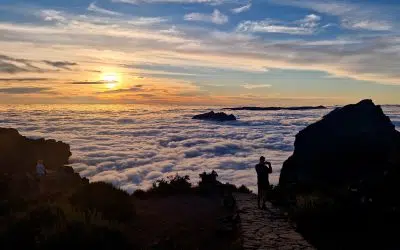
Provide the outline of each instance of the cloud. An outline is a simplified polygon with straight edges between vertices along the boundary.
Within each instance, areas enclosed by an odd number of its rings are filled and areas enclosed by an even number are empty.
[[[123,14],[118,12],[108,10],[100,7],[96,5],[96,2],[91,2],[87,9],[87,10],[101,14],[115,16],[120,16]]]
[[[64,16],[63,12],[55,10],[48,9],[46,10],[42,10],[39,14],[39,16],[43,18],[46,21],[55,21],[62,22],[66,21],[66,18]]]
[[[143,90],[143,85],[137,85],[135,86],[134,86],[130,88],[117,89],[113,90],[108,90],[100,92],[97,93],[99,94],[103,94],[120,93],[126,93],[135,92]]]
[[[38,87],[13,87],[9,88],[0,88],[0,93],[11,94],[27,94],[38,93],[46,91],[51,89],[52,88]]]
[[[147,94],[145,93],[141,93],[137,94],[137,96],[144,97],[144,98],[157,97],[157,95],[148,93]]]
[[[189,21],[212,22],[211,23],[219,24],[219,25],[227,23],[229,20],[228,16],[225,15],[220,12],[219,10],[215,9],[214,10],[212,14],[208,14],[200,13],[195,12],[187,14],[184,16],[184,20]]]
[[[11,57],[4,55],[0,55],[0,73],[17,74],[17,73],[30,72],[41,72],[41,69],[35,66],[28,60],[17,58]]]
[[[193,183],[197,182],[199,173],[215,169],[219,175],[219,180],[239,185],[244,184],[255,190],[257,181],[254,166],[262,154],[272,163],[273,171],[271,183],[277,184],[280,169],[283,163],[292,152],[296,133],[308,125],[318,120],[330,110],[306,111],[269,111],[263,114],[245,111],[234,111],[241,118],[237,122],[226,124],[192,120],[190,116],[207,111],[202,107],[162,106],[155,108],[147,106],[105,105],[100,108],[91,108],[90,111],[74,105],[70,106],[55,105],[50,112],[45,112],[47,107],[35,106],[28,106],[15,112],[15,106],[5,107],[0,114],[0,123],[2,127],[15,127],[25,136],[39,138],[52,138],[68,142],[71,146],[72,156],[69,162],[77,172],[93,181],[106,181],[131,192],[138,188],[148,188],[157,179],[176,174],[189,175]],[[384,111],[399,125],[400,117],[399,109],[383,106]]]
[[[138,18],[127,21],[127,23],[137,25],[150,25],[163,23],[169,20],[163,17],[140,17]]]
[[[121,3],[132,4],[136,5],[140,3],[140,1],[138,0],[111,0],[111,2],[116,3]]]
[[[250,10],[250,9],[252,5],[252,4],[250,1],[249,3],[240,7],[235,8],[231,9],[231,12],[236,14],[244,12]]]
[[[387,13],[391,9],[383,9],[379,6],[366,3],[358,4],[341,1],[340,2],[328,0],[329,1],[309,0],[300,1],[292,0],[269,0],[270,3],[291,6],[308,9],[311,9],[320,13],[339,17],[343,28],[360,30],[381,31],[388,31],[393,28],[391,20],[384,17],[381,13]]]
[[[363,30],[382,31],[388,31],[392,29],[392,25],[385,21],[362,20],[354,20],[350,18],[344,18],[342,21],[342,26],[348,29],[359,30]]]
[[[225,3],[229,3],[234,2],[231,0],[111,0],[112,2],[117,3],[123,3],[137,5],[143,3],[148,3],[152,4],[161,3],[172,3],[181,4],[179,3],[188,4],[198,4],[200,3],[212,5],[219,5]]]
[[[84,85],[91,85],[102,84],[117,83],[117,81],[110,81],[101,80],[97,81],[80,81],[72,82],[69,84]]]
[[[65,61],[54,61],[44,60],[43,62],[46,64],[56,68],[66,69],[67,70],[72,70],[68,67],[70,66],[74,66],[78,65],[77,63]]]
[[[14,74],[24,72],[28,72],[28,70],[22,67],[17,66],[11,63],[6,62],[2,61],[0,61],[0,72],[3,73]]]
[[[265,88],[269,88],[273,86],[269,84],[251,84],[245,83],[247,84],[241,85],[243,88],[250,89]]]
[[[4,55],[0,55],[0,73],[14,74],[31,72],[42,73],[48,71],[41,68],[35,65],[42,63],[42,64],[49,65],[53,67],[61,69],[70,70],[69,66],[74,66],[78,64],[76,63],[65,61],[57,61],[43,60],[37,61],[18,58],[8,56]],[[35,81],[36,78],[26,78]],[[44,78],[39,78],[42,79]]]
[[[0,82],[31,82],[44,81],[48,81],[53,79],[49,78],[45,78],[35,77],[33,78],[0,78]]]
[[[267,33],[282,33],[296,35],[309,35],[313,34],[318,30],[321,17],[314,14],[311,14],[304,17],[303,19],[290,23],[269,19],[264,20],[260,21],[243,21],[239,23],[237,27],[237,31],[242,32]]]
[[[317,15],[313,14],[308,14],[310,15],[307,15],[302,19],[298,21],[297,21],[300,25],[300,26],[308,28],[314,28],[318,26],[320,24],[318,23],[321,19],[321,17]]]
[[[321,71],[335,76],[367,81],[377,84],[400,84],[400,76],[397,69],[399,39],[397,34],[359,34],[355,36],[326,38],[325,36],[317,36],[324,25],[318,23],[319,15],[313,14],[291,22],[286,22],[273,20],[251,21],[243,26],[246,32],[216,30],[212,28],[176,24],[176,29],[180,32],[164,32],[172,27],[170,23],[161,23],[141,25],[128,24],[126,19],[115,16],[85,16],[76,14],[56,12],[51,17],[64,22],[55,21],[33,24],[0,22],[0,45],[4,50],[17,55],[22,50],[27,57],[35,59],[35,65],[43,60],[41,55],[61,61],[79,62],[80,66],[86,70],[97,69],[106,63],[119,69],[124,65],[170,65],[175,67],[174,71],[180,73],[174,77],[163,73],[162,78],[175,80],[192,77],[181,74],[191,68],[197,77],[199,72],[212,76],[218,75],[221,71],[254,73],[255,72],[264,72],[265,68],[273,69],[292,70]],[[262,21],[266,23],[266,31],[287,32],[286,27],[292,27],[288,33],[304,33],[309,34],[314,31],[315,36],[304,38],[300,37],[288,40],[279,40],[271,39],[262,32],[250,32],[252,28],[262,27]],[[120,70],[137,75],[146,75],[146,81],[154,78],[153,72],[142,73],[145,69],[137,69],[133,67]],[[22,62],[11,62],[14,66],[27,70],[34,70],[26,68]],[[41,10],[33,13],[40,17]],[[165,83],[159,81],[160,87]],[[133,20],[140,20],[137,16]]]

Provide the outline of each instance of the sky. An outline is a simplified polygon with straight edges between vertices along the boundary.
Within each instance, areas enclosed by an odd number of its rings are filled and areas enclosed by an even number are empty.
[[[0,0],[0,103],[125,103],[191,105],[256,105],[261,106],[292,105],[343,104],[369,98],[380,104],[400,104],[400,17],[400,3],[395,0],[342,1],[336,0],[159,0],[59,0]]]

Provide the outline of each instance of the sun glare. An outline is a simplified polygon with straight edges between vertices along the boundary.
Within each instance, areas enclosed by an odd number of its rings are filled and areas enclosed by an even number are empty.
[[[112,89],[116,88],[118,81],[119,83],[119,78],[117,74],[115,73],[104,73],[101,78],[104,82],[106,87],[110,89]]]

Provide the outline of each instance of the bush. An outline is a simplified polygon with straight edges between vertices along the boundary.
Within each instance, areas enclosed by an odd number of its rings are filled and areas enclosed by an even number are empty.
[[[253,192],[249,189],[249,188],[244,185],[242,185],[236,190],[240,193],[245,193],[249,194]]]
[[[133,219],[135,214],[134,209],[133,202],[129,194],[122,190],[118,189],[107,183],[98,182],[88,184],[81,187],[70,197],[70,201],[72,205],[89,214],[92,213],[101,213],[104,219],[110,220],[114,220],[120,222],[128,222]]]
[[[134,192],[131,196],[141,199],[145,199],[153,195],[166,196],[170,195],[183,194],[187,194],[189,193],[208,196],[213,195],[222,195],[231,194],[235,192],[246,193],[251,193],[253,192],[243,185],[239,187],[239,188],[232,184],[228,183],[223,184],[217,180],[218,175],[214,170],[210,173],[203,172],[203,173],[199,175],[200,179],[201,179],[198,186],[192,187],[189,176],[178,176],[180,175],[171,176],[166,179],[162,179],[155,181],[150,189],[146,191],[139,189]]]
[[[67,204],[42,204],[42,205],[30,208],[29,210],[15,217],[7,226],[7,231],[3,233],[4,238],[0,239],[0,243],[4,249],[69,249],[73,248],[84,249],[82,248],[97,249],[114,248],[125,249],[132,248],[128,238],[124,234],[120,226],[116,223],[106,221],[97,214],[93,213],[84,213],[75,209]]]
[[[144,199],[147,198],[148,194],[147,196],[147,192],[141,189],[138,189],[134,191],[132,195],[132,196],[140,199]]]
[[[152,188],[148,189],[148,193],[152,194],[161,195],[169,195],[182,194],[186,194],[191,192],[191,185],[189,176],[181,176],[177,175],[173,176],[167,178],[167,180],[163,179],[158,180],[154,182]]]
[[[218,175],[214,170],[209,174],[208,174],[205,172],[204,171],[201,175],[200,173],[199,176],[201,180],[199,183],[199,187],[200,186],[206,185],[204,186],[211,185],[217,185],[218,183],[217,179]]]

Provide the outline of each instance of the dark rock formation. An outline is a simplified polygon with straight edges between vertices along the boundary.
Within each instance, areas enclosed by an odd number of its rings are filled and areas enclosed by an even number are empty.
[[[376,106],[371,100],[364,100],[358,103],[335,109],[320,120],[301,131],[296,136],[294,154],[283,164],[279,184],[283,187],[294,183],[308,186],[327,187],[348,185],[383,174],[387,170],[391,156],[395,153],[400,153],[400,134],[390,120],[383,112],[380,106]]]
[[[294,111],[299,110],[311,110],[326,109],[326,107],[324,106],[301,106],[297,107],[244,107],[226,108],[223,109],[227,110],[240,110],[259,111],[271,111],[286,110],[290,110]]]
[[[34,171],[36,164],[38,160],[43,160],[47,169],[54,169],[62,166],[68,163],[68,160],[71,154],[69,145],[59,141],[40,139],[30,139],[20,135],[17,130],[9,128],[0,128],[0,172],[5,172],[9,173],[25,171]]]
[[[0,128],[0,221],[0,245],[5,249],[58,249],[68,247],[88,248],[92,247],[107,248],[118,245],[122,249],[137,249],[131,246],[132,241],[126,237],[127,233],[122,228],[111,226],[120,223],[130,224],[135,215],[132,199],[128,194],[106,183],[89,183],[88,179],[82,178],[69,166],[65,166],[71,154],[69,145],[55,140],[36,139],[29,139],[19,134],[17,130],[13,129]],[[35,169],[37,160],[42,160],[47,170],[46,175],[38,178]]]
[[[233,114],[227,115],[226,113],[222,112],[216,113],[212,111],[210,112],[193,116],[194,117],[191,119],[207,120],[217,121],[221,122],[226,121],[235,121],[236,119],[236,118]]]
[[[82,179],[70,166],[65,166],[71,154],[69,145],[60,141],[40,139],[30,139],[19,134],[17,130],[9,128],[0,128],[0,182],[7,186],[7,192],[3,195],[8,196],[7,200],[29,199],[36,200],[39,192],[39,183],[36,177],[36,165],[38,160],[42,160],[48,172],[50,177],[42,180],[41,184],[50,187],[47,191],[49,196],[55,195],[66,190],[70,191],[83,184],[88,184],[88,180],[85,178]]]
[[[279,182],[279,192],[282,203],[291,207],[291,216],[296,222],[299,231],[319,249],[399,249],[398,235],[393,228],[397,228],[400,223],[400,134],[382,110],[380,106],[376,106],[371,100],[364,100],[359,103],[336,109],[327,115],[321,120],[309,126],[297,134],[294,153],[283,165]]]

